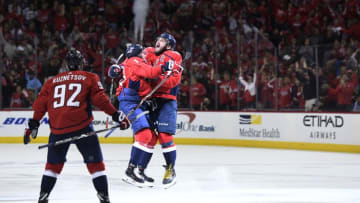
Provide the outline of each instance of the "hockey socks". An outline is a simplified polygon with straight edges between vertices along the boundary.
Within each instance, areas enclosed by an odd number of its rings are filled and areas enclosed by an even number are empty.
[[[41,189],[40,194],[47,194],[47,196],[48,196],[54,187],[55,184],[57,179],[58,178],[46,175],[43,175],[42,178],[41,185]]]
[[[152,187],[153,185],[154,179],[150,177],[149,177],[145,174],[145,170],[152,156],[154,148],[148,148],[150,147],[144,146],[147,144],[140,144],[139,142],[135,142],[132,147],[130,160],[129,165],[125,172],[125,177],[122,179],[126,182],[134,185],[138,187],[145,187],[143,186]]]
[[[129,166],[131,165],[134,167],[138,167],[139,171],[139,177],[143,178],[145,182],[154,182],[154,180],[146,175],[145,172],[144,172],[148,165],[148,164],[150,161],[153,154],[153,151],[154,149],[146,147],[142,145],[137,142],[135,142],[133,147],[132,150],[132,156],[130,161]],[[140,182],[136,180],[134,180],[137,182]],[[137,178],[132,178],[135,179]]]
[[[154,135],[153,137],[152,131],[148,129],[144,129],[136,134],[136,140],[132,147],[130,163],[131,163],[144,169],[146,168],[152,156],[157,139],[158,138]]]
[[[176,147],[174,142],[173,141],[173,137],[171,134],[160,132],[159,135],[159,141],[161,145],[163,154],[166,162],[167,167],[168,166],[172,165],[172,169],[175,165],[176,157]]]
[[[167,166],[171,165],[173,167],[175,166],[176,156],[176,149],[175,147],[171,147],[174,149],[168,148],[163,148],[163,153],[166,163]]]
[[[152,184],[148,185],[149,187],[153,187],[154,179],[150,177],[145,174],[145,170],[147,167],[153,154],[153,152],[149,153],[150,152],[144,152],[143,150],[142,154],[142,158],[140,162],[138,167],[139,169],[139,175],[147,182]]]
[[[153,154],[152,150],[151,152],[147,152],[143,151],[141,153],[141,159],[138,164],[139,168],[146,169],[148,165],[148,164],[150,161]]]
[[[138,143],[136,141],[132,147],[131,151],[130,164],[134,164],[132,165],[136,166],[138,165],[140,161],[142,156],[142,152],[143,152],[138,146],[137,148]]]
[[[103,175],[96,177],[92,179],[95,188],[98,193],[98,194],[102,194],[103,196],[108,197],[108,184],[107,177],[106,175]]]
[[[166,189],[175,185],[176,181],[176,175],[174,167],[175,166],[176,156],[176,146],[172,143],[170,147],[163,147],[166,145],[162,145],[163,148],[162,149],[165,160],[166,161],[165,172],[162,183],[165,189]]]

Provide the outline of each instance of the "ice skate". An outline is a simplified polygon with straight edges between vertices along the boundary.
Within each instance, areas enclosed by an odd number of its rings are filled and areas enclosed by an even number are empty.
[[[172,166],[171,164],[167,166],[163,166],[165,167],[165,172],[162,183],[165,190],[166,189],[167,189],[174,185],[175,185],[176,181],[176,175],[175,170]]]
[[[123,181],[141,188],[144,187],[144,180],[141,176],[136,174],[138,172],[134,165],[130,164],[129,165],[125,172],[125,176],[123,177]]]
[[[49,193],[45,193],[41,192],[40,195],[38,202],[39,203],[48,203],[48,201]]]
[[[144,185],[148,187],[154,187],[154,179],[150,177],[145,174],[145,169],[139,168],[139,173],[140,177],[144,180]]]
[[[110,203],[109,197],[101,193],[98,193],[97,195],[98,199],[99,197],[100,203]]]

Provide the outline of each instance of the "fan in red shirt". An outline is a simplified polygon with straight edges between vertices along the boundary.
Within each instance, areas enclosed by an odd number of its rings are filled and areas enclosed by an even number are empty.
[[[109,27],[109,31],[105,34],[106,44],[106,48],[112,49],[116,49],[120,43],[120,37],[117,31],[116,33],[113,27]]]
[[[93,67],[93,71],[96,73],[101,74],[102,70],[102,58],[103,56],[101,47],[96,47],[96,50],[93,50],[90,45],[89,43],[88,45],[88,52],[93,59],[93,63],[89,65],[92,67]]]
[[[291,85],[289,77],[285,76],[286,77],[282,78],[281,83],[280,82],[281,86],[279,92],[279,108],[289,108],[291,104],[291,89],[292,83]]]
[[[83,57],[79,50],[71,49],[65,57],[69,71],[61,73],[46,81],[38,97],[33,105],[34,113],[33,118],[28,121],[29,129],[26,129],[24,137],[24,144],[30,143],[30,135],[34,138],[36,138],[40,121],[47,111],[49,118],[50,132],[49,143],[53,143],[57,141],[81,135],[87,133],[93,132],[92,119],[91,104],[93,104],[112,117],[114,121],[120,123],[120,129],[126,129],[129,125],[129,121],[123,113],[116,110],[106,95],[98,76],[93,73],[82,71],[83,61]],[[105,167],[101,150],[97,135],[92,135],[73,142],[81,153],[87,166],[88,170],[92,176],[94,185],[101,202],[109,202],[107,182],[107,178],[104,172]],[[64,165],[69,147],[71,143],[67,142],[59,145],[49,147],[45,171],[42,180],[39,202],[48,202],[48,198]]]
[[[240,96],[241,90],[238,84],[238,80],[237,79],[235,74],[232,80],[230,80],[229,86],[229,94],[231,105],[231,109],[233,110],[237,110],[239,109],[238,102],[240,106],[240,100],[241,100]]]
[[[23,100],[22,91],[21,86],[17,86],[16,88],[16,92],[13,93],[11,97],[10,107],[13,108],[18,108],[25,107],[22,100]]]
[[[338,93],[337,102],[337,109],[341,111],[351,111],[353,103],[352,104],[352,99],[354,92],[355,87],[353,81],[350,80],[351,74],[350,72],[350,74],[346,74],[342,75],[340,82],[340,83],[336,89]]]
[[[274,86],[275,76],[274,78],[270,78],[271,75],[268,73],[263,73],[262,77],[261,78],[261,96],[260,100],[262,104],[265,109],[268,109],[273,107],[274,95],[273,97]]]
[[[327,83],[323,84],[321,88],[324,93],[323,108],[324,110],[329,111],[335,111],[337,106],[337,101],[338,89],[332,87],[331,83],[329,81],[328,85]]]
[[[195,77],[191,77],[192,83],[189,89],[189,93],[190,97],[189,98],[189,102],[192,106],[194,110],[200,110],[200,106],[204,99],[206,94],[206,90],[203,84],[199,83]]]
[[[349,28],[350,29],[342,29],[342,31],[351,37],[356,38],[354,39],[360,40],[360,21],[358,20],[357,19],[356,23],[352,24]]]
[[[66,29],[68,25],[67,18],[66,20],[65,13],[65,5],[63,4],[61,4],[58,9],[58,10],[55,15],[53,20],[54,22],[54,29],[57,31],[64,32]]]
[[[229,110],[231,104],[230,95],[230,75],[228,72],[224,72],[223,76],[223,80],[219,85],[219,100],[220,105],[219,109],[222,110]]]
[[[50,15],[52,11],[49,7],[49,5],[47,1],[43,1],[41,5],[41,9],[39,11],[39,15],[38,13],[37,20],[42,24],[46,24],[48,21]]]

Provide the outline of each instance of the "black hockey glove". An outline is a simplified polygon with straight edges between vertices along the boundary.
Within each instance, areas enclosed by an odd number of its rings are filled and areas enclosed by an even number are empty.
[[[153,98],[154,99],[146,100],[144,102],[145,109],[153,112],[157,109],[158,105],[157,106],[157,101]]]
[[[33,119],[29,119],[28,124],[28,128],[25,128],[24,137],[24,144],[28,144],[29,143],[31,139],[30,140],[30,135],[34,140],[37,137],[38,129],[40,125],[39,121]]]
[[[162,72],[163,73],[170,71],[172,71],[172,70],[174,67],[174,61],[171,60],[167,62],[166,61],[165,65],[163,65],[161,66]]]
[[[121,111],[118,111],[113,114],[112,113],[112,118],[115,122],[119,123],[120,127],[121,130],[125,130],[129,128],[130,126],[130,122],[125,114]]]

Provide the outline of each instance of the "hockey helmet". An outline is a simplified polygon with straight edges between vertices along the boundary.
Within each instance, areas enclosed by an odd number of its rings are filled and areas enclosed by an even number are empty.
[[[163,33],[157,38],[163,38],[167,40],[168,45],[170,45],[171,49],[174,49],[176,45],[176,41],[175,39],[171,34],[167,33]]]
[[[127,47],[126,52],[126,57],[130,58],[134,56],[139,56],[143,49],[144,48],[140,45],[138,44],[131,44]]]
[[[71,48],[67,53],[65,57],[66,63],[67,61],[67,65],[70,71],[71,70],[77,70],[81,69],[81,64],[82,66],[83,62],[84,59],[80,51],[76,50],[75,48]]]

